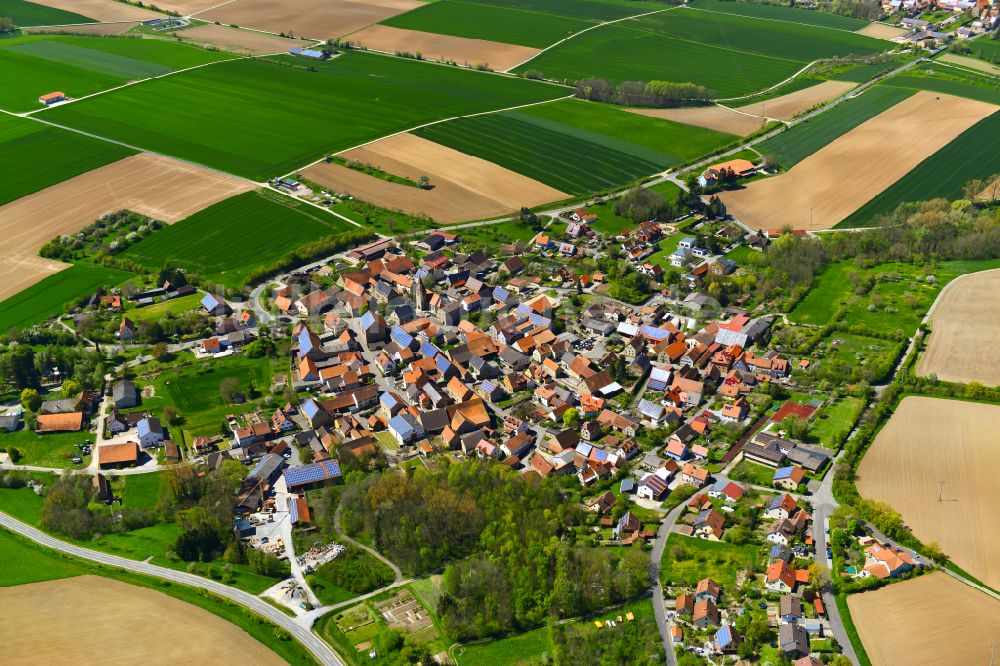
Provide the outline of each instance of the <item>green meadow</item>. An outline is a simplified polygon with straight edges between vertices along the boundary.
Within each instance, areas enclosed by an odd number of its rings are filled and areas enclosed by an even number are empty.
[[[4,175],[0,188],[0,206],[60,182],[136,153],[121,146],[18,117],[0,114],[0,170]]]
[[[96,21],[85,16],[71,12],[49,7],[24,0],[0,0],[0,16],[11,18],[15,26],[22,27],[27,27],[39,25],[63,25],[68,24],[91,23]]]
[[[270,263],[292,250],[319,239],[355,229],[344,221],[306,203],[263,190],[245,193],[217,203],[175,224],[166,227],[129,248],[123,255],[151,269],[157,269],[170,264],[227,286],[241,286],[253,268]]]
[[[690,0],[688,6],[700,10],[724,13],[742,16],[806,24],[819,27],[850,31],[855,31],[868,25],[868,21],[821,11],[803,9],[784,5],[744,2],[729,0]]]
[[[350,52],[324,63],[304,64],[290,57],[235,60],[151,81],[45,112],[45,116],[53,121],[258,180],[286,173],[329,152],[335,152],[437,119],[553,99],[567,94],[568,90],[548,84],[373,54]]]

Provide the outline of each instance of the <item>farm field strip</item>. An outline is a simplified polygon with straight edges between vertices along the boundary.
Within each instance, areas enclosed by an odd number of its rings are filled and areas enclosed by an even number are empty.
[[[760,129],[764,123],[764,119],[757,115],[736,111],[728,107],[717,105],[700,107],[656,108],[643,108],[633,107],[626,109],[630,112],[649,117],[653,117],[710,129],[742,136],[750,134]]]
[[[908,34],[908,30],[880,23],[874,22],[856,31],[857,33],[879,39],[891,41],[898,37]]]
[[[423,6],[418,0],[367,0],[363,2],[353,2],[349,0],[298,0],[294,3],[280,2],[273,0],[240,0],[234,3],[222,4],[198,13],[198,18],[206,21],[257,29],[273,33],[283,33],[320,40],[343,36],[406,11]]]
[[[250,53],[255,55],[281,53],[287,52],[290,48],[303,46],[305,42],[254,31],[235,29],[228,26],[222,26],[211,24],[204,24],[173,32],[174,36],[199,44],[205,44],[243,53]]]
[[[96,20],[72,11],[67,11],[47,6],[45,4],[30,2],[26,0],[0,0],[0,16],[11,18],[15,25],[22,28],[31,26],[42,25],[88,23]]]
[[[780,20],[795,23],[800,23],[817,27],[856,31],[870,24],[865,20],[824,12],[808,10],[772,4],[734,2],[730,0],[690,0],[689,7],[698,10],[764,19]]]
[[[1000,272],[994,270],[966,275],[948,284],[937,300],[930,315],[931,333],[928,344],[917,363],[916,372],[919,376],[934,375],[944,381],[967,383],[973,381],[993,386],[1000,385],[1000,350],[992,343],[1000,330],[995,313],[1000,309]],[[978,350],[973,354],[968,351]]]
[[[399,209],[410,214],[426,215],[438,222],[445,223],[487,218],[507,214],[526,206],[530,207],[568,198],[567,194],[485,160],[471,156],[406,132],[339,154],[344,158],[376,166],[384,171],[416,181],[422,176],[429,176],[433,189],[425,190],[383,180],[337,164],[317,163],[304,170],[302,175],[336,192],[348,194],[391,210]]]
[[[445,118],[507,108],[564,97],[564,87],[373,54],[346,53],[333,60],[304,67],[289,56],[271,60],[237,59],[132,86],[78,103],[51,109],[44,116],[64,125],[261,181],[309,163],[324,153],[336,152]],[[306,94],[312,103],[304,108],[300,101]],[[232,109],[239,107],[242,113],[233,116]]]
[[[859,466],[857,486],[862,497],[887,503],[898,511],[915,536],[924,542],[937,541],[948,556],[959,566],[989,586],[1000,587],[1000,561],[995,557],[1000,539],[995,527],[1000,517],[1000,496],[995,491],[995,471],[1000,463],[1000,447],[996,446],[995,434],[1000,428],[1000,407],[987,404],[911,396],[903,399],[888,422],[879,433]]]
[[[55,272],[39,280],[38,272],[32,272],[33,264],[23,268],[28,278],[38,281],[23,289],[16,283],[5,289],[0,301],[0,331],[6,332],[13,328],[26,328],[61,313],[65,305],[95,291],[99,288],[115,286],[132,277],[131,273],[101,266],[72,265],[44,260],[36,257],[37,261],[50,263]],[[20,262],[19,255],[10,258],[4,257],[8,261]]]
[[[773,229],[789,225],[793,228],[811,230],[831,228],[842,221],[977,122],[995,112],[996,106],[972,100],[922,92],[912,96],[852,130],[802,161],[785,174],[752,183],[744,189],[724,193],[721,197],[733,216],[755,229]]]
[[[773,118],[781,120],[790,120],[795,116],[819,105],[845,94],[857,85],[853,83],[829,80],[822,83],[763,102],[758,102],[736,107],[736,112],[751,113],[764,118]]]
[[[151,10],[112,0],[32,0],[34,3],[66,12],[81,14],[101,22],[130,21],[140,21],[163,18],[163,14]]]
[[[979,59],[950,53],[946,53],[939,57],[938,60],[947,63],[983,72],[995,76],[1000,75],[1000,67]]]
[[[997,636],[1000,632],[1000,602],[940,571],[876,590],[848,596],[847,601],[851,616],[873,666],[894,666],[898,664],[988,664],[992,658]]]

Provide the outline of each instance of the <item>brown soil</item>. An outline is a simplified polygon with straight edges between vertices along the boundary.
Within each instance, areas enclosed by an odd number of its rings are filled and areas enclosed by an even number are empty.
[[[391,53],[402,51],[414,53],[419,52],[425,60],[450,60],[465,65],[485,63],[496,71],[505,71],[536,55],[539,49],[484,40],[464,38],[403,29],[380,25],[373,25],[349,36],[350,41],[364,46],[370,49]]]
[[[1000,533],[995,529],[1000,520],[1000,497],[996,485],[996,471],[1000,466],[1000,450],[995,435],[1000,429],[1000,406],[924,397],[906,397],[877,437],[858,469],[857,487],[863,497],[888,503],[899,512],[916,537],[925,542],[937,541],[956,564],[989,586],[1000,587]]]
[[[140,21],[166,17],[164,14],[141,8],[113,0],[30,0],[34,3],[68,11],[99,21]]]
[[[629,108],[628,111],[642,115],[674,121],[743,136],[753,133],[763,126],[763,119],[758,116],[737,112],[722,106],[706,106],[704,107],[692,107],[663,109],[645,108]]]
[[[366,0],[362,2],[352,2],[348,0],[297,0],[293,3],[282,0],[237,0],[232,3],[213,9],[199,15],[200,19],[259,29],[277,33],[282,32],[296,36],[323,39],[343,36],[424,4],[415,0]]]
[[[23,29],[24,32],[30,34],[47,34],[68,33],[91,36],[106,36],[123,34],[140,24],[136,21],[126,22],[88,24],[69,26],[37,27],[32,27]]]
[[[930,317],[932,333],[927,347],[917,364],[917,375],[924,376],[933,374],[943,381],[966,383],[974,381],[993,386],[1000,385],[1000,347],[993,343],[1000,330],[996,315],[1000,307],[1000,271],[989,271],[960,277],[947,286],[935,304]]]
[[[212,7],[222,4],[226,0],[155,0],[154,4],[161,9],[169,11],[173,11],[186,16],[192,15],[206,10]]]
[[[216,46],[224,50],[242,53],[255,54],[269,54],[285,52],[289,49],[295,47],[303,47],[307,44],[299,40],[289,39],[254,31],[234,29],[230,27],[211,24],[207,24],[172,33],[177,36],[200,44]]]
[[[1000,68],[990,63],[975,58],[947,53],[940,57],[942,61],[968,68],[988,73],[995,76],[1000,74]]]
[[[46,276],[64,269],[68,265],[38,257],[37,249],[57,235],[72,233],[91,223],[106,212],[125,208],[170,223],[178,221],[212,204],[253,188],[252,183],[163,157],[141,154],[96,169],[0,207],[0,235],[4,240],[4,261],[0,266],[0,301],[15,294]]]
[[[278,665],[286,662],[242,630],[205,610],[157,591],[98,576],[80,576],[72,578],[0,588],[0,599],[5,617],[19,629],[5,632],[3,662],[9,666],[24,664],[137,664],[174,666],[178,664],[245,664]]]
[[[752,183],[744,189],[720,194],[731,215],[754,229],[779,229],[787,225],[795,229],[815,230],[832,228],[976,122],[996,111],[996,106],[982,102],[936,93],[921,91],[838,138],[782,175]]]
[[[400,134],[343,153],[342,157],[375,166],[388,173],[418,181],[421,176],[428,176],[434,189],[428,190],[390,182],[335,164],[319,163],[304,170],[302,175],[336,192],[348,194],[377,205],[410,213],[428,215],[440,224],[493,217],[510,213],[524,206],[532,206],[568,198],[567,194],[489,162],[410,134]]]
[[[993,646],[1000,634],[1000,602],[940,572],[936,572],[874,591],[851,595],[847,598],[851,616],[873,666],[937,666],[945,664],[987,665],[991,662]]]
[[[892,40],[897,37],[902,35],[909,34],[908,30],[879,23],[871,23],[866,27],[856,31],[857,33],[878,39],[888,40]]]
[[[769,100],[737,107],[738,111],[781,120],[789,120],[795,116],[817,105],[821,104],[837,97],[856,87],[855,83],[828,80],[822,83]]]

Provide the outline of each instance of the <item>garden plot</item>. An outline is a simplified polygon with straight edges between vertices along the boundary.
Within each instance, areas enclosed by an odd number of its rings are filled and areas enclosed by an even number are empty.
[[[903,399],[889,421],[880,432],[859,466],[857,487],[863,497],[888,503],[899,512],[916,537],[924,542],[937,541],[953,562],[990,586],[1000,587],[1000,560],[996,555],[1000,546],[1000,533],[996,529],[1000,516],[1000,495],[996,491],[996,471],[1000,465],[1000,450],[994,434],[1000,430],[1000,407],[986,404],[912,396]]]
[[[991,104],[947,95],[919,92],[845,134],[798,164],[785,174],[753,183],[741,190],[723,193],[720,197],[735,217],[754,229],[776,229],[788,226],[797,229],[815,230],[832,228],[905,175],[933,153],[946,145],[975,123],[994,113],[998,108]]]
[[[367,26],[423,5],[416,0],[367,0],[363,2],[352,2],[348,0],[297,0],[294,4],[284,0],[238,0],[208,10],[198,15],[198,19],[317,39],[325,39],[347,35]]]

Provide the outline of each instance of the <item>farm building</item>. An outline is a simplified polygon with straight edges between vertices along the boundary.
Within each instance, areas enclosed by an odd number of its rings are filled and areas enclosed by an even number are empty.
[[[140,453],[139,444],[135,442],[125,442],[127,443],[101,445],[97,449],[98,464],[101,469],[118,468],[122,468],[138,464]]]
[[[325,460],[320,462],[283,471],[287,491],[303,491],[322,486],[329,482],[342,482],[342,475],[338,460]]]
[[[42,95],[38,98],[40,103],[47,106],[67,100],[64,92],[58,91]]]
[[[730,172],[737,178],[744,178],[756,174],[757,169],[751,161],[743,159],[735,159],[709,166],[703,173],[698,182],[703,186],[712,185],[720,181],[724,174]]]
[[[288,50],[290,54],[306,58],[317,60],[325,60],[329,58],[328,53],[311,49],[304,49],[295,47]]]
[[[75,432],[81,430],[83,425],[83,412],[71,412],[73,413],[49,414],[40,414],[37,418],[37,423],[36,432],[40,434],[44,434],[56,432]]]

